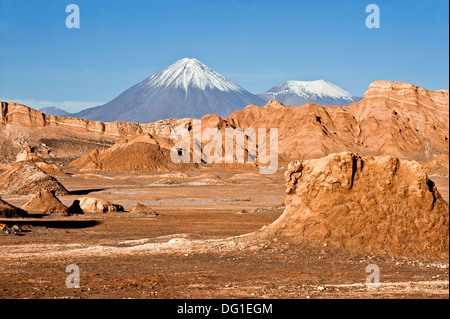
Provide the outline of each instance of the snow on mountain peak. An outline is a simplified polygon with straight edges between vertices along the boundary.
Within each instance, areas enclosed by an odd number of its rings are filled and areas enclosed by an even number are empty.
[[[311,98],[315,96],[322,98],[345,99],[351,100],[353,95],[334,84],[330,82],[324,80],[308,81],[297,81],[289,80],[291,81],[286,81],[273,88],[268,92],[281,93],[289,93],[297,95],[303,97],[307,98]]]
[[[170,85],[183,88],[187,92],[189,88],[197,88],[203,90],[208,89],[217,89],[224,92],[234,91],[239,92],[244,92],[245,90],[238,85],[228,80],[220,74],[213,70],[194,58],[184,58],[177,61],[168,67],[150,77],[146,82],[146,85],[155,86],[166,87]]]

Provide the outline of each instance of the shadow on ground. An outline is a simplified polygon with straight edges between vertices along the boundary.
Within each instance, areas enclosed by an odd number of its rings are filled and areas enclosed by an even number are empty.
[[[106,189],[102,188],[104,189],[87,189],[83,190],[69,191],[69,195],[79,195],[77,196],[87,195],[94,192],[98,192],[106,190]]]
[[[81,220],[83,221],[77,220],[0,220],[0,223],[6,224],[9,227],[16,225],[20,227],[22,226],[41,227],[53,228],[64,229],[79,229],[93,227],[100,224],[100,221],[88,220]]]

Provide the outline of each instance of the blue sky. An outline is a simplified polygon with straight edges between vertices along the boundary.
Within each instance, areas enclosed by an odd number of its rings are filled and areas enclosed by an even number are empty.
[[[310,80],[323,79],[333,82],[355,95],[362,96],[371,82],[378,80],[408,81],[431,90],[449,89],[449,6],[447,0],[413,1],[344,0],[338,1],[253,0],[69,0],[0,0],[0,100],[24,102],[32,107],[38,108],[53,105],[72,111],[105,103],[133,85],[184,57],[196,58],[215,70],[253,93],[261,93],[286,80]],[[72,2],[80,7],[81,29],[66,29],[66,6]],[[371,3],[379,5],[381,26],[378,30],[366,28],[366,6]]]

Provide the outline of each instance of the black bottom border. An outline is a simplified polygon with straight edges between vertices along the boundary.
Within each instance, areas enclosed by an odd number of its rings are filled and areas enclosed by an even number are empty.
[[[398,315],[404,317],[410,315],[417,316],[419,312],[424,311],[430,315],[440,313],[440,310],[447,311],[450,304],[448,299],[433,300],[429,299],[420,300],[408,299],[403,300],[391,299],[358,300],[346,299],[339,300],[333,299],[296,300],[278,299],[274,300],[270,299],[213,299],[191,299],[137,300],[114,299],[82,300],[58,300],[54,299],[28,300],[0,300],[0,305],[5,311],[11,310],[22,315],[27,312],[35,315],[42,311],[44,313],[65,314],[73,316],[92,314],[92,309],[101,312],[102,316],[111,314],[116,316],[122,313],[130,315],[140,313],[149,318],[157,315],[172,318],[298,318],[316,316],[320,318],[324,316],[335,316],[341,314],[347,317],[359,317],[369,315]]]

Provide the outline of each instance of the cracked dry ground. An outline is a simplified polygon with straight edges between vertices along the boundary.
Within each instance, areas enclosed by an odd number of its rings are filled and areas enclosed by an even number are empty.
[[[399,257],[353,252],[328,247],[304,246],[279,241],[267,241],[245,247],[221,240],[255,231],[272,222],[282,213],[285,187],[281,173],[272,176],[232,179],[235,174],[247,171],[207,170],[220,176],[222,182],[209,186],[194,177],[207,171],[189,171],[191,184],[184,183],[168,186],[154,186],[154,182],[161,180],[161,174],[146,175],[123,173],[81,174],[60,178],[61,183],[74,194],[59,198],[67,205],[82,194],[105,199],[123,205],[128,212],[139,202],[153,207],[160,215],[156,217],[145,217],[131,213],[93,214],[68,217],[44,216],[22,219],[1,219],[0,223],[18,226],[23,230],[16,235],[0,234],[0,298],[449,298],[449,279],[448,259],[436,258],[431,259]],[[380,289],[369,289],[366,285],[366,266],[375,263],[380,269]],[[66,267],[71,263],[80,267],[80,289],[66,288]],[[14,205],[23,206],[29,196],[11,196],[3,198]],[[448,195],[448,178],[438,185]],[[265,210],[252,212],[257,207]]]

